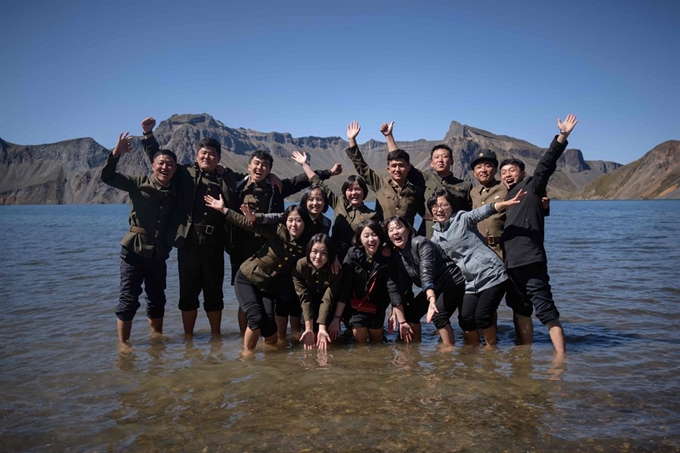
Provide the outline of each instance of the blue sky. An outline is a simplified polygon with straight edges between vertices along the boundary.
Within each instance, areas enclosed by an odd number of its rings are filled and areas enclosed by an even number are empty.
[[[0,29],[0,137],[15,144],[40,144],[88,136],[111,148],[120,130],[140,134],[139,121],[148,115],[163,120],[176,113],[208,113],[230,127],[245,127],[265,132],[289,132],[294,136],[345,136],[345,125],[356,118],[362,126],[359,142],[382,138],[378,130],[383,121],[395,120],[396,140],[443,139],[452,120],[547,147],[556,128],[555,119],[575,112],[581,120],[569,143],[583,151],[586,158],[630,163],[661,142],[680,138],[680,2],[672,1],[410,1],[347,1],[109,2],[59,1],[4,2],[0,8],[3,25]]]

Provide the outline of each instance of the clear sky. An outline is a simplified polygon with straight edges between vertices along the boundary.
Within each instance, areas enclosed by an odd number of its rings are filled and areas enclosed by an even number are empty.
[[[294,136],[345,136],[345,124],[356,118],[363,128],[358,142],[382,138],[378,130],[383,121],[395,120],[396,140],[443,139],[452,120],[547,147],[554,131],[556,118],[574,112],[581,119],[569,145],[582,150],[586,158],[631,162],[663,141],[680,138],[680,1],[547,1],[543,0],[417,1],[197,1],[20,1],[0,4],[0,138],[19,144],[50,143],[77,137],[90,137],[111,148],[120,130],[140,134],[139,120],[150,115],[162,120],[176,113],[208,113],[228,126],[290,133]]]

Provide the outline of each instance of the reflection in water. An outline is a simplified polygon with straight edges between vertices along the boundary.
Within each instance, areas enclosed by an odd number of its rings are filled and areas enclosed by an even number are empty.
[[[297,345],[256,351],[249,357],[242,356],[232,289],[225,285],[224,336],[212,340],[207,322],[197,324],[196,337],[184,339],[177,307],[176,259],[169,260],[168,305],[163,338],[150,338],[143,316],[133,322],[132,351],[118,352],[113,311],[118,294],[118,240],[125,227],[127,206],[0,207],[0,230],[16,240],[6,243],[0,266],[0,383],[0,434],[3,451],[344,451],[635,451],[680,451],[680,335],[668,325],[680,319],[677,269],[680,264],[680,210],[677,203],[556,203],[547,222],[549,265],[557,303],[562,315],[570,353],[564,358],[554,355],[546,330],[536,323],[534,347],[514,347],[511,314],[504,305],[499,312],[499,347],[489,350],[462,345],[458,328],[458,346],[452,351],[441,350],[432,326],[425,326],[422,344],[389,343],[358,348],[337,341],[327,352],[305,351]],[[83,236],[74,226],[88,223],[90,234]],[[582,237],[584,224],[590,225],[588,238]]]

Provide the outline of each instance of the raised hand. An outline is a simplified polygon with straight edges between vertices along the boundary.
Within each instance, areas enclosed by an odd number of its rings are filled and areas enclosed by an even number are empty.
[[[120,133],[118,141],[115,148],[113,149],[112,153],[114,157],[118,157],[122,155],[131,151],[132,149],[132,142],[131,144],[132,137],[129,137],[129,132],[124,133],[126,134]]]
[[[293,151],[291,158],[293,160],[300,165],[304,165],[307,161],[308,158],[307,154],[303,152]]]
[[[331,168],[330,172],[331,176],[333,176],[341,174],[343,170],[342,167],[343,166],[339,163],[335,163],[333,167]]]
[[[350,141],[356,139],[359,133],[361,128],[358,123],[357,121],[353,121],[347,125],[347,136]]]
[[[525,190],[520,189],[516,195],[512,199],[505,201],[495,203],[495,209],[499,212],[513,205],[519,204],[522,199],[529,193]]]
[[[578,121],[578,120],[574,114],[568,114],[563,123],[558,117],[557,121],[557,125],[560,131],[560,135],[568,136],[574,128]]]
[[[255,213],[253,213],[249,205],[245,203],[243,203],[240,208],[244,216],[253,224],[256,222],[256,217]]]
[[[206,203],[206,206],[226,214],[227,209],[222,198],[220,193],[217,199],[213,198],[211,195],[207,195],[203,198]]]
[[[380,132],[386,137],[392,135],[393,125],[394,125],[394,121],[393,121],[388,124],[389,123],[383,123],[380,128]]]
[[[152,131],[156,124],[156,120],[152,117],[149,117],[144,119],[141,123],[143,132],[147,133]]]

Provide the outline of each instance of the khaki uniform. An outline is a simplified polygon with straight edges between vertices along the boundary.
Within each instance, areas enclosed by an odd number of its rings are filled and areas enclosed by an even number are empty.
[[[298,240],[291,238],[285,225],[252,225],[250,221],[230,208],[227,213],[226,220],[241,228],[254,232],[268,239],[265,244],[252,256],[241,264],[240,271],[247,279],[261,291],[275,294],[281,291],[282,285],[282,276],[289,275],[299,259],[305,255],[306,244],[301,236]]]
[[[131,207],[129,217],[130,230],[125,234],[121,242],[122,246],[129,251],[146,258],[167,258],[171,249],[165,240],[165,233],[170,225],[172,213],[176,203],[177,192],[173,180],[169,187],[164,187],[156,180],[155,176],[137,175],[132,176],[116,172],[116,168],[119,158],[110,154],[102,171],[101,176],[102,181],[106,184],[129,193]]]
[[[327,325],[330,323],[335,304],[342,284],[342,272],[334,274],[330,271],[330,262],[320,270],[315,269],[308,261],[306,257],[299,259],[293,274],[293,280],[296,292],[302,307],[303,319],[307,321],[311,320],[318,324]]]
[[[505,223],[506,217],[505,211],[495,213],[488,218],[479,222],[477,225],[479,232],[486,241],[488,246],[503,260],[503,252],[501,246],[501,237]],[[488,186],[479,185],[473,188],[471,192],[472,203],[474,209],[497,202],[504,201],[508,191],[506,187],[496,179]]]
[[[331,238],[336,248],[336,253],[341,262],[351,246],[351,242],[355,234],[356,227],[363,221],[373,219],[378,221],[382,220],[375,211],[363,204],[355,208],[342,196],[336,195],[317,175],[310,179],[311,184],[317,184],[323,189],[328,200],[329,205],[334,211],[335,216],[333,225]]]
[[[432,239],[433,231],[432,227],[433,223],[431,214],[427,208],[427,203],[430,197],[438,190],[445,189],[451,193],[457,202],[452,207],[454,213],[460,210],[469,211],[472,207],[472,203],[470,193],[472,186],[471,182],[466,182],[457,178],[451,174],[442,178],[437,172],[432,169],[422,171],[412,167],[412,169],[409,173],[409,181],[413,182],[416,186],[424,187],[424,204],[422,210],[419,210],[424,220],[418,230],[418,234]]]
[[[358,174],[363,177],[367,184],[376,194],[376,211],[380,218],[385,219],[389,218],[395,215],[403,216],[413,224],[416,213],[422,214],[424,203],[423,195],[424,191],[423,187],[415,185],[408,180],[401,188],[389,177],[380,177],[367,165],[357,145],[346,150],[348,156],[352,162]]]

